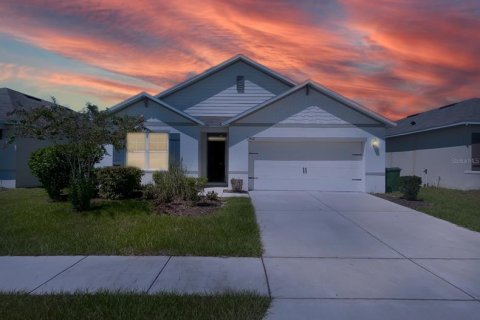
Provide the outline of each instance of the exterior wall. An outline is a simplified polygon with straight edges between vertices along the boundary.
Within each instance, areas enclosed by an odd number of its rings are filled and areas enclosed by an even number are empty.
[[[254,106],[272,97],[288,90],[290,86],[270,76],[246,63],[240,61],[222,70],[167,96],[163,97],[162,100],[174,107],[180,110],[199,115],[200,107],[204,108],[205,114],[201,115],[222,116],[232,116],[246,109]],[[237,93],[236,88],[236,77],[240,75],[244,76],[245,82],[245,93]]]
[[[179,133],[180,137],[180,154],[183,166],[187,169],[189,175],[194,176],[199,176],[199,149],[200,127],[193,123],[189,120],[171,111],[152,102],[145,103],[144,101],[140,101],[118,112],[117,115],[122,115],[143,116],[145,120],[144,126],[151,132]],[[152,171],[146,171],[142,179],[142,183],[148,183],[152,181]]]
[[[471,171],[471,140],[470,142],[472,132],[480,132],[480,126],[459,126],[450,128],[390,138],[387,139],[387,167],[398,167],[402,169],[401,175],[416,175],[422,177],[423,183],[430,185],[448,188],[459,189],[480,189],[480,172]],[[423,171],[427,169],[427,174]]]
[[[249,159],[248,148],[249,139],[269,139],[273,138],[294,139],[324,139],[332,141],[339,140],[364,140],[365,186],[365,192],[385,192],[385,129],[383,125],[368,117],[314,90],[310,90],[308,96],[305,91],[300,91],[281,100],[240,120],[229,128],[229,182],[232,177],[244,179],[244,187],[248,186],[248,163]],[[379,149],[373,148],[371,143],[374,138],[379,141]],[[309,113],[313,112],[315,115],[305,116],[305,109]]]
[[[3,139],[0,139],[0,187],[9,188],[15,188],[16,158],[16,144],[7,144],[7,139],[10,134],[10,132],[3,127]]]

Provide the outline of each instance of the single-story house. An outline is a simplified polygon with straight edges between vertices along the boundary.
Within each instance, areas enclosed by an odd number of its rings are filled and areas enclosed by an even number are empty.
[[[7,88],[0,88],[0,187],[8,188],[23,187],[32,187],[40,185],[39,181],[31,174],[28,164],[28,161],[31,153],[39,148],[47,146],[49,142],[32,139],[28,139],[24,138],[16,139],[14,143],[9,144],[8,141],[12,134],[13,129],[9,113],[19,108],[26,109],[31,109],[45,105],[52,105],[47,101]]]
[[[466,190],[467,189],[480,189],[480,98],[475,98],[445,106],[425,112],[412,115],[398,121],[396,127],[387,128],[387,166],[402,168],[401,175],[416,175],[422,177],[423,183],[427,185]]]
[[[299,84],[243,55],[238,55],[154,96],[144,93],[140,93],[108,109],[115,114],[141,115],[145,118],[146,132],[128,134],[126,150],[113,150],[111,157],[103,160],[104,165],[127,165],[139,167],[145,171],[144,182],[151,181],[153,170],[168,170],[169,164],[181,162],[191,176],[207,177],[210,185],[227,186],[232,178],[242,179],[244,190],[313,190],[383,192],[385,188],[385,129],[396,124],[384,117],[312,81],[307,81]]]

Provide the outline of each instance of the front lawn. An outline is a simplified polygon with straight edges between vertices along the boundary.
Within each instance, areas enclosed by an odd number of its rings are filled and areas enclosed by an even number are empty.
[[[175,295],[111,294],[105,293],[97,294],[51,295],[0,294],[0,319],[6,320],[41,319],[125,319],[196,319],[200,320],[207,319],[255,319],[259,320],[263,318],[270,304],[270,298],[249,294],[230,294],[210,296],[189,295],[185,296]]]
[[[469,229],[480,232],[480,190],[474,190],[466,191],[429,187],[421,189],[418,198],[424,201],[424,205],[415,205],[414,209],[428,214],[451,222]],[[400,194],[384,194],[388,197],[400,197]]]
[[[149,202],[140,200],[118,200],[114,201],[102,200],[95,201],[93,210],[83,213],[73,212],[69,202],[51,202],[43,189],[14,189],[0,192],[0,255],[191,255],[214,256],[260,256],[262,252],[259,231],[250,199],[242,198],[231,198],[216,212],[207,216],[186,217],[159,215],[153,214]]]

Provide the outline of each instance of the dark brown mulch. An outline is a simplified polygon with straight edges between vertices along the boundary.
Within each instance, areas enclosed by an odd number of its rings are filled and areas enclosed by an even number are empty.
[[[246,191],[242,191],[244,190],[240,191],[236,191],[227,189],[224,189],[223,192],[226,193],[238,193],[245,194],[249,193]]]
[[[154,209],[157,214],[162,214],[176,216],[204,216],[212,213],[224,204],[220,201],[215,201],[203,199],[198,202],[194,204],[184,201],[177,201],[169,203],[156,203]]]
[[[376,196],[381,198],[398,204],[407,207],[411,208],[415,210],[419,208],[432,206],[432,204],[428,202],[421,199],[412,201],[413,200],[408,200],[398,196],[396,196],[392,194],[373,194]]]

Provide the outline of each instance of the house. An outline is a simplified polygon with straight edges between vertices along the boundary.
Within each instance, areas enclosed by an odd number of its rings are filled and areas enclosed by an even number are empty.
[[[298,84],[282,75],[242,55],[238,55],[155,96],[143,92],[112,107],[110,112],[120,115],[143,115],[147,132],[128,134],[126,150],[114,150],[110,159],[104,159],[104,164],[137,166],[145,171],[144,182],[151,181],[153,170],[168,170],[169,164],[181,162],[191,176],[206,176],[211,186],[227,186],[232,178],[243,179],[243,189],[254,190],[315,190],[383,192],[385,187],[385,128],[396,125],[382,116],[312,81],[308,81]]]
[[[28,161],[31,153],[39,148],[47,146],[49,142],[32,139],[28,139],[24,138],[16,139],[14,143],[10,144],[7,142],[13,133],[13,129],[11,121],[12,119],[9,113],[19,108],[26,109],[32,109],[36,107],[52,104],[47,101],[7,88],[0,88],[0,187],[8,188],[23,187],[32,187],[40,185],[39,181],[31,174],[28,164]]]
[[[398,121],[396,127],[387,128],[387,166],[402,168],[401,175],[416,175],[422,177],[424,185],[430,185],[458,189],[480,189],[480,98],[475,98],[445,106],[425,112],[412,115]]]

